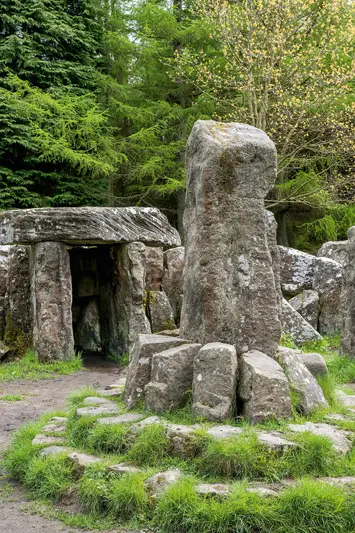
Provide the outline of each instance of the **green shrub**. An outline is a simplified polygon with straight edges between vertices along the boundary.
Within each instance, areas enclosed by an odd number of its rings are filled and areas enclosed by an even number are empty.
[[[156,466],[169,456],[169,440],[166,433],[166,429],[163,425],[157,424],[154,424],[147,426],[140,431],[127,456],[129,460],[139,465]]]
[[[218,475],[224,477],[242,479],[246,478],[253,479],[258,479],[266,477],[273,477],[277,459],[277,454],[268,450],[260,444],[256,433],[245,433],[241,435],[227,440],[211,440],[208,445],[199,462],[200,467],[203,472],[214,476]]]
[[[129,426],[123,424],[121,425],[96,424],[90,431],[87,437],[87,441],[89,448],[101,453],[111,453],[120,454],[125,452],[128,447],[128,442],[127,437],[129,430]]]
[[[109,487],[108,498],[108,507],[109,511],[115,518],[125,520],[132,518],[136,518],[143,517],[148,505],[148,497],[143,480],[140,474],[126,474],[119,478],[112,480]]]
[[[23,481],[27,471],[28,466],[33,457],[38,454],[39,448],[32,445],[32,441],[41,428],[41,423],[32,423],[30,424],[26,424],[15,432],[11,445],[4,454],[4,464],[11,476],[13,478],[19,481]]]
[[[73,471],[73,466],[67,460],[66,455],[61,454],[59,455],[52,455],[45,457],[34,457],[29,464],[27,471],[24,477],[24,484],[31,492],[35,497],[57,501],[68,492],[73,483],[74,478]]]

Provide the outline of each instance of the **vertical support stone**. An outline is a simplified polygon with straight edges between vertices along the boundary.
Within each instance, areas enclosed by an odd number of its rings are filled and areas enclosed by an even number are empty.
[[[33,325],[32,321],[31,304],[30,269],[30,246],[15,245],[10,247],[8,258],[5,305],[5,315],[4,320],[5,324],[4,339],[5,343],[18,355],[23,355],[32,344],[32,333]]]
[[[74,355],[74,342],[72,326],[72,288],[69,253],[65,244],[58,242],[41,242],[31,246],[31,296],[33,323],[33,346],[41,361],[66,360],[72,359]]]
[[[145,313],[145,294],[144,290],[145,274],[146,248],[144,244],[139,242],[109,247],[102,247],[98,256],[99,264],[100,291],[101,329],[103,352],[107,355],[116,357],[129,352],[136,336],[140,333],[150,333],[150,325]]]
[[[274,356],[281,336],[281,327],[279,316],[278,296],[272,266],[272,260],[268,245],[264,206],[264,198],[274,184],[276,177],[276,151],[273,143],[264,132],[253,127],[238,123],[224,124],[211,121],[197,121],[189,138],[187,153],[187,184],[186,205],[184,217],[185,245],[184,297],[181,320],[181,336],[202,344],[221,342],[235,345],[239,354],[247,348]]]
[[[355,225],[348,230],[348,241],[346,246],[343,276],[343,285],[341,297],[342,328],[341,343],[341,353],[355,357],[355,265]]]

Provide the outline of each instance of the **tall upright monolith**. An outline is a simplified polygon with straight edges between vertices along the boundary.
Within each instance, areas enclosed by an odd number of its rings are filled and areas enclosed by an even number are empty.
[[[184,218],[185,242],[186,249],[184,279],[184,298],[181,320],[181,336],[195,342],[201,343],[222,342],[234,345],[239,353],[249,350],[258,350],[274,357],[281,335],[277,293],[267,237],[267,227],[264,211],[264,199],[274,184],[276,177],[276,150],[274,144],[264,132],[251,126],[238,123],[223,124],[212,121],[196,121],[189,139],[187,150],[187,188]]]

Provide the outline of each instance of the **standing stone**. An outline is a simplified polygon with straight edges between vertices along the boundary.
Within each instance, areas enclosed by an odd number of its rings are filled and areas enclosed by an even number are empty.
[[[302,363],[306,366],[310,373],[315,377],[322,376],[326,376],[328,373],[328,369],[325,361],[323,357],[319,354],[315,352],[303,352],[300,350],[288,348],[280,346],[277,352],[278,357],[284,353],[288,353],[291,357],[294,354],[296,358],[300,359]]]
[[[243,404],[241,413],[253,423],[261,422],[271,418],[281,419],[282,418],[287,418],[291,416],[291,404],[289,387],[287,379],[279,363],[267,355],[255,350],[241,354],[239,361],[239,370],[240,374],[239,383],[239,397]]]
[[[320,310],[320,305],[318,292],[315,290],[304,290],[303,292],[292,298],[288,302],[316,331],[318,328],[318,322]]]
[[[301,345],[307,342],[312,342],[317,340],[321,340],[321,336],[290,304],[286,299],[282,299],[282,324],[283,332],[291,336],[293,340],[297,345]]]
[[[5,326],[4,341],[19,355],[23,355],[32,344],[32,333],[31,298],[30,273],[30,246],[10,246],[8,261],[7,292],[5,302]]]
[[[138,334],[143,333],[150,333],[150,326],[145,313],[145,294],[144,290],[145,276],[146,248],[144,244],[138,242],[125,245],[120,245],[104,248],[98,257],[99,264],[100,290],[101,332],[103,350],[107,355],[116,356],[128,353]]]
[[[81,350],[92,352],[100,352],[102,348],[101,341],[100,311],[98,301],[96,298],[92,298],[85,307],[75,331],[75,343],[79,348]]]
[[[201,344],[185,344],[185,345],[172,348],[153,355],[151,371],[151,381],[145,388],[145,400],[146,408],[159,413],[182,407],[186,402],[188,393],[192,387],[194,358],[201,348]]]
[[[184,296],[181,319],[181,336],[203,344],[217,341],[235,345],[238,353],[244,348],[257,349],[274,356],[280,339],[281,329],[278,313],[277,296],[271,256],[268,246],[264,210],[264,198],[274,184],[276,176],[276,151],[274,145],[264,132],[253,127],[236,123],[225,124],[199,120],[194,126],[188,142],[187,155],[187,188],[184,224],[186,243],[185,251]]]
[[[168,298],[174,314],[174,319],[178,325],[180,322],[183,294],[183,275],[185,260],[185,248],[182,246],[164,251],[164,268],[162,284],[162,288]]]
[[[283,348],[277,352],[277,358],[284,370],[289,382],[290,388],[297,396],[297,407],[300,412],[307,415],[317,408],[322,407],[327,408],[328,404],[325,398],[322,390],[315,378],[311,373],[298,355],[295,350]]]
[[[307,289],[312,289],[313,281],[314,269],[316,261],[316,257],[310,254],[291,248],[279,246],[281,271],[281,284],[283,293],[290,296],[294,296]]]
[[[323,257],[334,260],[342,265],[344,265],[346,259],[346,255],[347,241],[331,241],[322,245],[320,249],[317,254],[318,257]]]
[[[163,248],[157,247],[146,247],[146,262],[145,285],[145,291],[160,291],[163,274]]]
[[[163,292],[159,292],[149,291],[147,298],[147,313],[150,320],[151,327],[152,333],[156,333],[161,332],[165,330],[172,330],[176,329],[173,312],[169,301],[167,295]]]
[[[40,361],[67,360],[73,359],[74,354],[74,343],[72,327],[72,289],[69,254],[65,244],[54,242],[41,242],[31,247],[31,296],[33,319],[33,344]]]
[[[346,249],[346,253],[343,276],[343,288],[341,298],[342,328],[341,347],[341,353],[355,357],[355,225],[348,230],[348,243]]]
[[[277,244],[277,228],[278,226],[274,215],[271,211],[265,210],[264,213],[266,225],[267,233],[267,238],[269,249],[271,255],[272,261],[272,267],[274,275],[278,306],[279,310],[279,317],[281,322],[282,308],[282,297],[281,284],[280,261],[280,252],[279,247]]]
[[[327,258],[318,258],[315,266],[313,288],[318,292],[320,301],[319,332],[326,335],[333,334],[339,332],[341,328],[341,297],[343,278],[343,268],[341,264]]]
[[[124,399],[125,403],[128,408],[133,407],[139,400],[144,398],[144,388],[151,380],[151,361],[154,354],[189,342],[180,338],[166,337],[159,335],[147,335],[143,334],[139,335],[133,346],[131,351],[130,364],[128,369]]]
[[[236,408],[236,392],[238,372],[238,361],[235,347],[231,345],[220,343],[211,343],[204,346],[197,355],[194,361],[193,392],[193,413],[198,417],[205,417],[214,421],[223,421],[234,416]]]

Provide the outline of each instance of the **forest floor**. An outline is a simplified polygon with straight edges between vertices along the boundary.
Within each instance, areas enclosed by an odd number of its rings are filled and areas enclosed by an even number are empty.
[[[42,413],[65,410],[67,397],[72,392],[86,386],[99,387],[103,388],[117,379],[120,375],[120,371],[114,366],[93,366],[69,376],[65,375],[46,380],[34,381],[23,380],[4,383],[0,383],[0,395],[18,396],[24,399],[17,401],[0,401],[0,456],[10,442],[12,432],[25,423],[38,419]],[[14,483],[10,485],[5,477],[1,477],[1,465],[0,467],[0,530],[5,533],[75,533],[80,530],[70,527],[64,526],[62,522],[35,514],[31,514],[31,504],[25,496],[22,488]],[[81,529],[80,533],[90,533]]]

